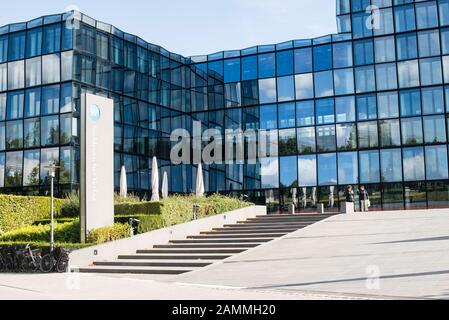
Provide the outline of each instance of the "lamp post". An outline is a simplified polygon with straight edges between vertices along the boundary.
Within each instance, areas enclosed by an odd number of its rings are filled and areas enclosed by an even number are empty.
[[[61,167],[54,165],[56,164],[51,164],[50,166],[46,166],[45,169],[48,169],[48,176],[50,177],[51,183],[51,193],[50,214],[50,218],[51,222],[50,227],[50,248],[52,252],[54,249],[54,180],[56,176],[56,170],[60,168]]]

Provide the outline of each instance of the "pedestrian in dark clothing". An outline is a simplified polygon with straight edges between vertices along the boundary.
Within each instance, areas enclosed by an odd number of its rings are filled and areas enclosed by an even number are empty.
[[[369,195],[367,191],[364,186],[361,186],[359,190],[359,196],[361,211],[364,212],[368,212],[370,204],[369,203]]]
[[[346,187],[345,195],[346,199],[346,203],[347,202],[353,203],[354,201],[354,192],[352,186],[350,186],[350,185]]]

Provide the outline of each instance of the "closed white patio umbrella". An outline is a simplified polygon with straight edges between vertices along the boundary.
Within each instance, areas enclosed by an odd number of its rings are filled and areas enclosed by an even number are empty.
[[[203,196],[205,192],[203,174],[202,165],[200,164],[199,163],[197,171],[196,186],[196,196],[201,197]]]
[[[168,197],[168,177],[167,172],[164,172],[163,178],[162,189],[162,197],[163,199],[167,199]]]
[[[125,166],[123,166],[121,167],[120,184],[120,197],[125,198],[127,198],[127,183],[126,170]]]
[[[152,168],[152,176],[151,180],[152,190],[152,194],[151,201],[158,201],[160,200],[159,195],[159,174],[158,169],[157,158],[155,157],[153,157]]]

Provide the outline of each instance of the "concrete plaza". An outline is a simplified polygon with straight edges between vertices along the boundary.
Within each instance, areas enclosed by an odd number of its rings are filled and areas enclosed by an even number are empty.
[[[241,254],[197,271],[178,276],[109,275],[81,274],[46,275],[0,274],[0,299],[194,299],[200,300],[215,299],[259,299],[276,300],[299,299],[445,299],[449,298],[449,209],[399,212],[387,212],[341,215],[333,217]]]

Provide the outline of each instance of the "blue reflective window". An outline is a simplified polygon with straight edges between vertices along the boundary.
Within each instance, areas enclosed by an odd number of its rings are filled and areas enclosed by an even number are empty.
[[[73,28],[64,23],[62,27],[62,50],[66,50],[73,49]]]
[[[396,43],[398,56],[398,60],[405,60],[414,59],[418,57],[418,50],[416,33],[407,33],[409,34],[397,35],[396,38]]]
[[[42,109],[41,114],[43,115],[54,114],[59,113],[59,109],[60,105],[59,101],[60,87],[59,85],[56,85],[52,86],[42,87]]]
[[[10,34],[9,39],[8,55],[8,59],[9,61],[14,60],[24,59],[25,57],[26,37],[26,33],[24,32],[18,32],[20,33],[16,33]]]
[[[367,40],[354,41],[354,55],[355,65],[360,66],[358,65],[363,65],[370,64],[374,63],[374,47],[372,38]]]
[[[34,88],[36,89],[31,89],[26,91],[25,96],[25,109],[24,116],[25,118],[38,116],[40,115],[41,99],[41,88]]]
[[[303,156],[298,156],[298,185],[301,187],[316,186],[317,182],[317,160],[315,155],[307,155]]]
[[[60,51],[61,37],[61,26],[60,24],[57,24],[53,25],[45,26],[43,30],[43,49],[42,47],[43,54],[52,53]]]
[[[354,93],[354,77],[353,70],[352,68],[348,68],[346,69],[342,69],[334,70],[334,79],[335,95],[341,95],[350,94]]]
[[[426,144],[445,143],[447,142],[446,133],[446,129],[445,118],[442,114],[441,116],[433,116],[423,117],[424,141]]]
[[[278,101],[281,102],[295,100],[295,94],[294,77],[292,76],[286,76],[284,77],[277,78],[277,79]]]
[[[337,98],[335,99],[336,119],[337,123],[346,122],[351,122],[355,121],[355,99],[352,95],[347,97],[343,97]]]
[[[398,182],[402,181],[402,154],[401,149],[386,149],[380,151],[381,163],[381,174],[382,182]]]
[[[308,154],[316,152],[316,144],[315,131],[315,127],[302,127],[297,129],[297,133],[298,153],[301,154]]]
[[[298,167],[297,162],[297,157],[295,156],[293,157],[281,157],[280,160],[280,187],[283,188],[290,188],[297,187],[298,180],[297,175],[297,171]]]
[[[260,160],[261,168],[261,182],[262,188],[279,188],[279,181],[278,158],[264,158]],[[274,171],[273,168],[277,168]]]
[[[404,177],[404,181],[418,181],[425,180],[424,152],[423,147],[419,147],[415,148],[407,148],[403,149],[403,161]]]
[[[4,36],[0,36],[0,63],[6,62],[8,58],[8,35],[2,35]]]
[[[228,59],[224,61],[224,79],[226,83],[232,82],[236,82],[240,81],[240,59],[238,58],[236,59]]]
[[[260,129],[264,130],[275,129],[277,128],[278,119],[277,118],[277,106],[275,105],[268,105],[266,106],[261,106],[260,109]]]
[[[293,50],[288,50],[290,51],[286,51],[278,52],[276,56],[277,70],[277,75],[280,76],[290,75],[293,74],[293,62],[294,64],[293,55]]]
[[[347,185],[348,184],[357,184],[359,179],[358,176],[358,156],[357,152],[348,152],[344,153],[338,153],[338,183]]]
[[[438,26],[438,14],[436,1],[429,1],[421,3],[416,3],[416,11],[417,25],[419,29],[422,29],[436,27]]]
[[[405,6],[395,7],[395,20],[396,32],[402,32],[414,30],[416,29],[415,16],[415,10],[414,5],[409,5]]]
[[[334,68],[352,67],[353,63],[353,58],[352,51],[353,53],[352,43],[350,42],[343,42],[341,43],[337,43],[333,44],[333,62]]]
[[[421,81],[421,85],[430,85],[441,84],[443,80],[442,79],[442,68],[441,59],[439,57],[435,58],[421,59],[419,63],[420,69]]]
[[[295,50],[295,73],[307,73],[312,72],[312,48],[308,47],[310,48],[303,48]]]
[[[388,36],[390,37],[386,37],[376,38],[374,44],[375,42],[375,57],[376,63],[380,63],[394,61],[396,60],[395,47],[395,40],[394,36]]]
[[[314,97],[314,80],[313,75],[314,74],[311,73],[307,74],[300,74],[295,76],[296,98],[296,99],[300,100],[301,99],[309,99]]]
[[[372,14],[363,12],[364,13],[361,13],[353,14],[352,19],[352,25],[353,37],[356,38],[370,37],[373,33],[372,26],[368,27],[368,21],[371,21],[371,15]]]
[[[426,180],[431,180],[448,179],[448,154],[446,146],[429,146],[425,148],[426,166]]]
[[[366,66],[364,67],[359,67],[355,69],[355,73],[356,91],[358,93],[362,93],[371,91],[375,91],[376,87],[375,76],[374,67],[372,66]]]
[[[24,92],[22,91],[15,91],[17,92],[12,92],[8,93],[7,104],[6,116],[7,120],[9,120],[18,119],[23,117],[24,97]]]
[[[376,183],[380,182],[379,156],[379,151],[361,151],[359,154],[360,181],[360,183]]]
[[[265,78],[274,77],[276,72],[275,54],[273,53],[269,53],[271,54],[263,54],[258,56],[258,60],[259,76],[261,78]]]
[[[333,72],[331,71],[322,71],[324,72],[319,72],[314,74],[315,93],[315,97],[319,98],[320,97],[325,97],[334,95],[333,80]]]
[[[258,70],[257,65],[257,56],[248,56],[250,57],[246,57],[242,58],[242,79],[243,81],[257,79]]]
[[[36,55],[41,55],[42,49],[42,28],[34,28],[36,29],[29,30],[27,34],[26,56],[29,57],[38,56]]]
[[[408,116],[416,116],[421,115],[421,92],[418,88],[413,90],[405,90],[400,92],[400,100],[401,112],[401,116],[405,117]]]
[[[316,118],[317,124],[325,124],[334,123],[335,121],[335,110],[334,99],[321,99],[316,101]]]
[[[7,99],[7,95],[5,92],[4,94],[0,94],[0,121],[4,121],[6,117]]]
[[[419,86],[420,82],[419,77],[419,65],[417,60],[410,60],[412,61],[407,61],[401,62],[397,64],[399,80],[399,84],[401,88],[414,87],[415,87]]]
[[[427,57],[431,56],[440,55],[440,35],[438,31],[439,30],[434,30],[430,31],[423,31],[418,33],[419,51],[419,56],[422,57]]]
[[[377,35],[381,35],[394,33],[394,22],[393,13],[391,8],[387,8],[389,9],[383,9],[379,10],[379,28],[374,28],[374,34]],[[373,1],[373,5],[375,5],[374,3]]]
[[[401,120],[402,140],[403,145],[415,145],[423,143],[423,134],[422,117],[415,117],[413,118],[406,118]]]
[[[311,126],[315,124],[315,106],[314,101],[304,101],[300,102],[297,102],[296,107],[297,126]]]
[[[333,185],[337,184],[337,158],[335,153],[329,154],[318,154],[318,183],[320,186],[325,185]]]
[[[397,87],[397,81],[396,64],[394,63],[387,63],[389,64],[384,64],[376,65],[376,76],[377,90],[387,90],[396,89]]]
[[[368,95],[358,96],[356,100],[357,110],[358,120],[368,120],[377,119],[377,99],[375,94],[371,95]]]
[[[260,79],[259,82],[259,97],[260,103],[273,103],[277,101],[276,79],[277,78],[271,78],[269,79]]]
[[[317,149],[318,152],[329,152],[336,151],[336,130],[335,125],[326,125],[324,126],[320,126],[316,127]]]
[[[295,107],[296,107],[295,103],[285,103],[283,104],[279,104],[278,108],[279,116],[279,128],[288,128],[295,127],[296,122]]]
[[[318,71],[327,70],[332,68],[332,46],[330,45],[324,45],[322,46],[318,46],[314,47],[314,71]]]
[[[422,107],[424,115],[433,114],[444,113],[444,95],[442,87],[434,87],[430,88],[422,88]]]
[[[440,0],[438,4],[439,5],[439,9],[440,25],[443,26],[449,25],[449,0]]]
[[[399,106],[398,95],[396,91],[392,92],[378,93],[378,107],[379,119],[392,118],[399,117]]]
[[[352,0],[351,3],[351,8],[352,12],[354,12],[365,11],[368,6],[370,6],[370,0]]]
[[[351,11],[350,1],[348,0],[337,0],[337,15],[348,13],[352,12]]]

